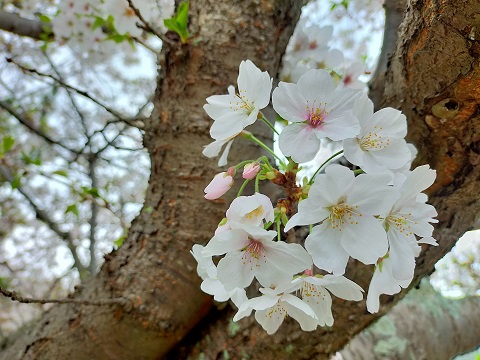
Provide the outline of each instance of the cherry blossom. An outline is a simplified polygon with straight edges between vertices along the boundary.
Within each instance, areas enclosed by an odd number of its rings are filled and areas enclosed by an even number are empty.
[[[399,280],[404,280],[412,277],[415,265],[415,258],[419,253],[417,242],[415,235],[425,239],[426,243],[437,245],[435,241],[431,236],[433,231],[433,226],[430,224],[438,221],[432,218],[438,215],[434,207],[425,203],[426,199],[421,192],[433,184],[436,175],[435,171],[425,165],[416,168],[406,176],[398,175],[394,180],[394,186],[398,188],[401,197],[395,202],[389,213],[385,218],[385,223],[390,250],[390,258],[392,265],[393,276]]]
[[[242,303],[237,313],[232,321],[237,321],[245,317],[250,315],[253,310],[255,310],[255,318],[258,322],[268,334],[272,334],[276,332],[287,316],[291,317],[298,321],[303,331],[311,331],[316,329],[318,325],[318,320],[313,310],[309,305],[288,292],[293,291],[291,284],[287,283],[277,287],[275,289],[265,288],[260,289],[262,296],[250,299]]]
[[[226,144],[223,152],[218,162],[218,166],[223,166],[227,164],[227,160],[230,149],[235,138],[240,133],[238,133],[224,139],[216,140],[205,147],[202,153],[205,156],[209,158],[216,157],[224,146]]]
[[[259,69],[249,60],[241,62],[237,81],[238,87],[238,94],[232,85],[228,89],[229,95],[218,95],[210,96],[207,100],[208,104],[204,105],[204,109],[207,113],[214,121],[210,131],[211,136],[216,140],[223,140],[235,136],[239,133],[246,127],[254,123],[258,117],[259,111],[267,106],[270,100],[270,95],[272,84],[272,80],[267,72],[263,72]]]
[[[243,302],[247,300],[246,294],[244,289],[235,288],[234,290],[227,291],[221,282],[217,279],[217,269],[213,262],[212,257],[202,257],[201,254],[204,248],[203,246],[196,244],[192,248],[191,253],[197,262],[197,272],[202,279],[201,289],[206,293],[214,296],[214,301],[223,302],[232,299],[232,300],[238,308]]]
[[[379,172],[385,172],[391,170],[398,169],[408,163],[411,157],[411,153],[404,138],[407,132],[407,125],[405,116],[398,110],[391,108],[385,108],[373,113],[373,102],[363,93],[355,102],[353,112],[359,120],[361,128],[360,132],[355,138],[343,140],[344,154],[345,158],[353,164],[360,166],[366,173]]]
[[[260,172],[261,168],[260,164],[257,162],[253,162],[246,165],[245,164],[244,170],[242,174],[242,177],[245,179],[251,179],[255,178],[258,173]]]
[[[321,224],[314,227],[311,233],[305,241],[305,247],[311,255],[316,266],[339,275],[343,275],[349,256],[367,264],[373,264],[388,251],[388,245],[386,233],[381,224],[374,216],[385,215],[399,196],[398,191],[392,187],[387,186],[390,176],[363,174],[355,177],[353,172],[344,166],[336,165],[331,165],[326,168],[325,174],[318,175],[310,189],[308,198],[299,203],[298,213],[293,216],[285,227],[285,232],[297,225]]]
[[[274,210],[270,198],[260,193],[256,193],[251,196],[242,196],[234,199],[226,213],[227,223],[233,221],[233,222],[256,226],[261,226],[264,221],[269,222],[273,222],[274,218]]]
[[[213,200],[218,198],[225,194],[229,190],[233,184],[233,179],[232,175],[227,172],[223,172],[216,175],[205,189],[205,198],[209,200]]]
[[[279,147],[285,156],[290,156],[296,162],[305,162],[313,159],[320,148],[320,139],[327,137],[335,141],[356,136],[360,130],[360,126],[356,117],[353,113],[353,105],[358,92],[350,89],[335,89],[334,81],[325,70],[310,70],[299,78],[298,84],[280,82],[279,87],[275,89],[272,96],[273,106],[280,116],[293,123],[284,128],[279,138]]]
[[[320,326],[332,326],[334,321],[331,309],[332,301],[329,291],[336,296],[347,300],[358,301],[362,300],[363,296],[363,289],[358,285],[352,281],[342,276],[329,275],[321,276],[322,275],[311,276],[311,272],[306,271],[304,276],[295,278],[292,282],[296,286],[295,289],[300,291],[302,300],[308,304],[314,311]]]
[[[256,226],[230,222],[231,229],[220,233],[213,237],[201,253],[203,257],[227,254],[218,264],[217,273],[218,278],[228,291],[237,288],[246,288],[255,277],[262,285],[267,287],[287,281],[295,274],[303,271],[311,266],[312,262],[311,257],[300,244],[289,244],[282,242],[276,242],[271,240],[277,235],[276,231],[268,231]]]
[[[357,78],[365,73],[366,65],[362,62],[356,61],[349,66],[345,72],[342,79],[341,84],[345,87],[356,89],[364,89],[366,86],[366,84]]]
[[[383,294],[392,295],[400,292],[402,288],[406,288],[411,282],[413,277],[403,280],[396,279],[393,275],[392,260],[388,257],[379,259],[375,271],[369,286],[366,303],[367,309],[370,313],[374,313],[378,312],[380,304],[379,299],[380,295]]]

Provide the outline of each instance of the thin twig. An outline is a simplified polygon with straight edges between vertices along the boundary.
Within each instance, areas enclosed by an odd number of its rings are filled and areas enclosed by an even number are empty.
[[[25,191],[22,186],[18,186],[17,189],[30,204],[34,211],[37,219],[45,224],[62,239],[66,242],[67,246],[72,254],[74,261],[74,265],[78,270],[81,278],[82,278],[82,274],[86,273],[87,270],[78,257],[74,243],[70,233],[62,231],[59,226],[59,225],[52,221],[46,212],[40,209],[32,198]],[[0,173],[8,182],[12,183],[14,179],[13,180],[13,176],[7,168],[3,166],[0,166]]]
[[[153,34],[159,38],[166,44],[170,45],[174,45],[175,43],[166,37],[160,32],[153,28],[143,17],[138,9],[133,4],[132,0],[127,0],[130,8],[133,10],[135,14],[144,25],[145,29]]]
[[[73,107],[77,113],[81,122],[85,135],[88,139],[88,132],[84,114],[81,112],[76,102],[71,93],[71,92],[67,91],[67,94]],[[46,52],[47,51],[43,51],[43,53],[45,57],[49,63],[54,72],[55,72],[60,80],[63,81],[63,78],[61,74],[55,65]]]
[[[74,154],[80,154],[77,150],[72,149],[61,143],[53,139],[49,136],[43,132],[31,125],[29,120],[24,115],[17,112],[14,108],[4,101],[0,100],[0,108],[2,108],[12,115],[14,117],[23,125],[29,129],[33,133],[42,138],[51,145],[57,145]]]
[[[68,298],[58,299],[43,299],[35,298],[23,297],[14,291],[7,290],[0,287],[0,293],[14,301],[22,303],[43,304],[53,303],[62,304],[77,304],[99,306],[110,305],[114,305],[116,304],[127,307],[131,307],[132,305],[130,300],[126,298],[122,297],[109,299],[99,299],[95,300],[81,299]]]
[[[89,246],[90,258],[89,270],[92,277],[96,272],[97,268],[97,264],[95,252],[96,248],[96,240],[95,235],[97,224],[97,219],[99,210],[98,205],[96,201],[91,201],[91,216],[89,220],[90,230],[90,242]],[[95,170],[97,159],[97,154],[91,154],[89,161],[89,176],[91,179],[91,188],[98,188],[98,180],[96,175]]]
[[[66,89],[74,92],[88,99],[104,109],[111,114],[123,122],[130,126],[135,127],[135,126],[130,119],[123,117],[123,115],[96,99],[91,95],[87,92],[76,88],[49,74],[46,74],[32,68],[28,68],[18,63],[11,58],[7,58],[7,62],[13,63],[23,71],[35,74],[41,77],[49,78],[54,81],[58,84]]]

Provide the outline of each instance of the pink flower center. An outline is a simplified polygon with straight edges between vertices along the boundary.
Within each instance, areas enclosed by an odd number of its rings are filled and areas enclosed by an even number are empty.
[[[324,108],[320,108],[316,106],[315,106],[311,108],[307,105],[307,110],[308,112],[307,119],[311,126],[315,128],[320,126],[323,125],[327,112]]]
[[[260,267],[259,262],[261,258],[264,258],[264,262],[266,262],[265,257],[265,249],[263,245],[260,241],[253,239],[249,238],[249,242],[247,246],[242,250],[244,250],[243,259],[243,264],[250,263],[251,266]]]

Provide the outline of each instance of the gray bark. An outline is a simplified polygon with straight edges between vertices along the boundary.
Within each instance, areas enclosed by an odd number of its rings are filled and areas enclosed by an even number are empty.
[[[448,299],[443,297],[432,288],[428,281],[422,281],[420,288],[410,291],[390,312],[354,338],[348,344],[341,352],[342,360],[384,360],[409,359],[426,360],[430,359],[445,360],[451,359],[459,354],[472,351],[480,346],[480,297],[474,296],[461,299]]]

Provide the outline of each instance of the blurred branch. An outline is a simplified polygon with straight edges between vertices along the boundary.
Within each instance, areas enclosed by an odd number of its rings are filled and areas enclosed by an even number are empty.
[[[137,127],[134,123],[137,119],[133,118],[126,118],[121,114],[115,110],[98,100],[87,92],[76,88],[66,83],[60,79],[52,75],[43,73],[35,69],[28,68],[18,63],[11,58],[7,58],[7,62],[10,62],[14,64],[20,69],[25,72],[35,74],[41,77],[48,78],[54,81],[59,85],[67,90],[72,91],[88,99],[94,103],[101,107],[108,112],[121,121],[132,127]]]
[[[127,0],[130,8],[133,10],[135,14],[143,24],[144,29],[149,32],[161,39],[164,44],[172,45],[176,44],[173,42],[156,29],[144,19],[140,12],[133,4],[132,0]]]
[[[97,264],[96,260],[95,251],[96,245],[95,232],[97,225],[97,218],[99,209],[96,201],[91,201],[91,216],[89,220],[90,230],[90,242],[89,246],[90,258],[89,270],[92,277],[96,272]],[[96,154],[91,154],[89,161],[89,176],[91,179],[91,188],[98,188],[98,183],[95,171],[97,156]]]
[[[73,242],[73,239],[70,233],[62,231],[59,226],[59,225],[52,221],[46,212],[41,209],[37,206],[35,202],[25,191],[20,185],[16,188],[30,204],[34,211],[37,219],[45,224],[62,239],[64,240],[72,255],[74,260],[74,266],[78,269],[81,280],[83,276],[87,271],[86,267],[82,264],[78,256],[76,251],[76,247]],[[0,174],[8,181],[12,183],[14,179],[10,171],[5,167],[0,165]]]
[[[2,108],[12,115],[14,117],[23,125],[31,131],[38,136],[42,138],[48,143],[52,145],[57,145],[75,154],[79,154],[79,152],[75,150],[70,148],[63,144],[53,139],[48,135],[31,125],[31,122],[25,114],[21,114],[16,111],[11,105],[4,101],[0,100],[0,108]]]
[[[398,33],[398,29],[404,17],[404,13],[406,8],[406,0],[385,0],[384,8],[385,10],[385,24],[384,35],[381,53],[379,57],[375,72],[369,84],[369,96],[372,100],[376,108],[380,107],[382,103],[384,85],[385,83],[385,76],[390,59],[390,56],[395,52]]]
[[[23,297],[18,294],[14,291],[7,290],[0,287],[0,293],[6,297],[10,298],[11,300],[23,303],[29,303],[46,304],[50,303],[65,304],[77,304],[98,306],[111,305],[117,304],[120,305],[128,310],[132,308],[132,304],[130,300],[126,298],[122,297],[109,299],[100,299],[96,300],[80,299],[69,298],[59,299],[47,299],[31,298]]]
[[[88,138],[88,132],[86,124],[85,117],[81,111],[80,110],[77,104],[70,91],[66,91],[71,103],[73,108],[74,108],[78,115],[82,126],[86,137]],[[45,51],[43,53],[48,62],[61,81],[63,81],[63,78],[59,71],[53,62]]]
[[[48,32],[45,31],[49,24],[43,23],[39,20],[34,20],[23,18],[16,14],[7,12],[0,10],[0,29],[22,36],[26,36],[32,38],[36,40],[46,40],[42,38],[42,34],[47,34]],[[49,38],[53,38],[53,34],[49,33],[48,37]]]

